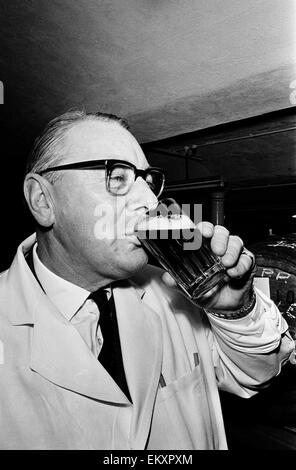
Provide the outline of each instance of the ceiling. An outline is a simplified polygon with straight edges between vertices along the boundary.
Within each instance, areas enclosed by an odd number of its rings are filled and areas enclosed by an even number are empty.
[[[169,184],[182,181],[182,185],[191,184],[191,180],[196,179],[203,187],[203,181],[217,177],[233,187],[242,186],[258,185],[260,180],[265,180],[266,184],[277,184],[281,181],[296,179],[296,107],[292,107],[262,115],[216,126],[202,130],[184,134],[170,138],[152,142],[142,145],[152,164],[166,167]]]
[[[296,79],[295,56],[295,16],[296,8],[294,0],[193,0],[189,1],[161,0],[2,0],[0,4],[1,29],[0,79],[4,85],[5,103],[1,115],[1,127],[10,129],[21,138],[31,138],[52,117],[74,107],[82,107],[89,111],[103,110],[127,117],[136,136],[142,142],[149,142],[293,106],[289,97],[293,91],[289,86]]]

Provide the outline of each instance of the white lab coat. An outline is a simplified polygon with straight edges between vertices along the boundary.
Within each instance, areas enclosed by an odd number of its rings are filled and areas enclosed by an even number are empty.
[[[148,266],[132,280],[121,281],[113,289],[126,376],[133,403],[130,402],[90,351],[77,331],[52,304],[42,290],[24,259],[24,254],[36,240],[33,234],[19,248],[11,268],[0,276],[0,449],[7,449],[196,449],[227,449],[218,391],[218,387],[246,397],[251,396],[261,382],[265,382],[278,373],[281,362],[287,360],[294,346],[290,337],[283,334],[288,327],[274,305],[266,297],[258,301],[257,314],[246,319],[232,321],[211,319],[212,326],[201,311],[176,291],[165,286],[161,280],[161,270]],[[159,385],[161,373],[166,385]]]

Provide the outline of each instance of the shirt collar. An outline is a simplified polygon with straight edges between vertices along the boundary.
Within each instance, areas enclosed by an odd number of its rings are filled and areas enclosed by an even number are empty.
[[[33,248],[33,261],[36,275],[44,290],[51,301],[55,306],[68,321],[70,321],[89,296],[90,292],[58,276],[48,269],[40,260],[37,253],[37,244],[35,244]]]

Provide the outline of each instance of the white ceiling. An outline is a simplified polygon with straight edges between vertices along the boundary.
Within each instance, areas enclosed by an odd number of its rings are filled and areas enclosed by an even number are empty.
[[[291,90],[289,86],[296,77],[295,31],[296,1],[290,0],[74,0],[1,0],[0,7],[1,22],[0,37],[1,44],[0,77],[4,84],[6,116],[2,118],[2,125],[23,132],[35,133],[50,118],[73,107],[83,107],[88,111],[104,111],[127,116],[138,139],[143,143],[289,107]]]

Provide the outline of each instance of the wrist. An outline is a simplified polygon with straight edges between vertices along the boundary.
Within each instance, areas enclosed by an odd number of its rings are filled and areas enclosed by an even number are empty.
[[[209,309],[205,309],[206,314],[210,314],[222,319],[226,319],[231,320],[238,319],[242,318],[246,316],[254,309],[256,302],[256,294],[253,286],[250,291],[248,291],[244,297],[243,305],[239,309],[233,310],[227,310],[223,311],[221,310]]]

